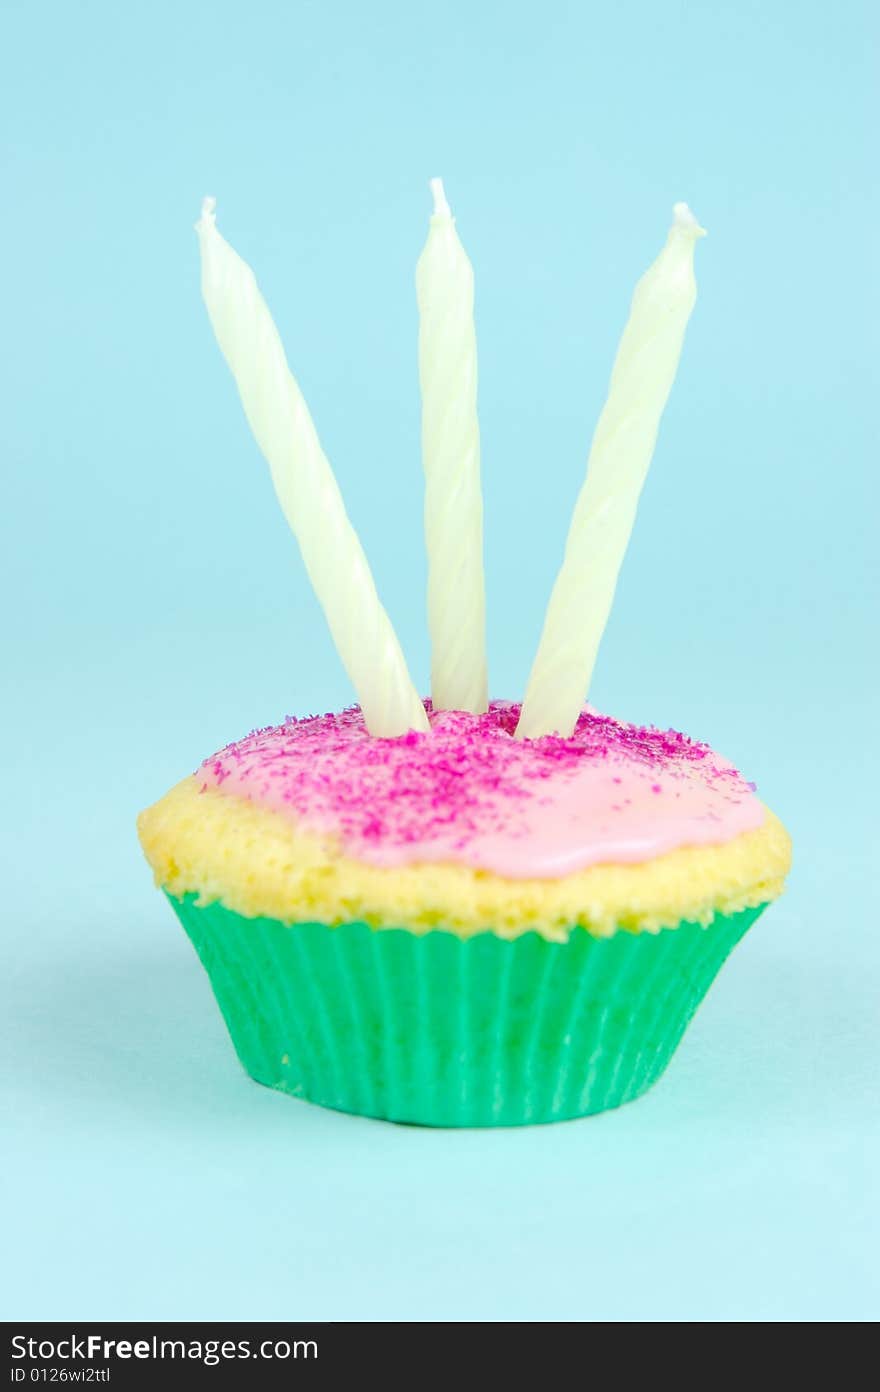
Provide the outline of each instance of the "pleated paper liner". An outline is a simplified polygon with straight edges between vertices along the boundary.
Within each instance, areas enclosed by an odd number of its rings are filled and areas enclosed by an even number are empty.
[[[358,922],[337,926],[244,918],[216,903],[199,908],[192,896],[169,897],[205,968],[241,1062],[256,1081],[339,1111],[402,1122],[448,1127],[521,1125],[570,1119],[616,1107],[639,1096],[662,1074],[688,1023],[729,953],[762,911],[760,907],[716,918],[708,928],[687,922],[655,934],[621,931],[602,939],[576,927],[565,944],[551,943],[532,931],[510,942],[487,931],[465,940],[446,930],[419,935],[396,928],[373,929]]]

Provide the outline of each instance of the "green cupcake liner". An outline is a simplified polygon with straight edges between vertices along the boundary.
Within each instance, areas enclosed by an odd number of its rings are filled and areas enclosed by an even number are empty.
[[[463,940],[448,930],[423,934],[354,922],[335,927],[243,917],[216,903],[199,908],[195,896],[169,897],[206,970],[240,1060],[256,1081],[335,1110],[394,1121],[446,1127],[523,1125],[575,1118],[612,1108],[639,1096],[662,1074],[689,1021],[729,953],[765,906],[715,918],[709,928],[687,922],[655,934],[618,931],[610,938],[597,938],[578,926],[565,943],[551,943],[532,931],[509,942],[488,931]]]

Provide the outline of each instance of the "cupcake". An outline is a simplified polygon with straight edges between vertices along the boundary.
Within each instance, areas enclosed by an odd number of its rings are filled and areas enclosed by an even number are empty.
[[[728,761],[680,733],[621,723],[583,704],[695,295],[693,248],[703,231],[685,204],[677,204],[665,247],[636,287],[523,703],[488,702],[472,272],[440,181],[434,181],[434,212],[417,275],[432,702],[420,700],[254,273],[218,232],[210,198],[199,221],[203,294],[213,328],[359,703],[341,714],[288,720],[225,747],[140,816],[138,829],[147,858],[207,971],[240,1060],[256,1081],[352,1114],[437,1126],[511,1125],[579,1117],[633,1100],[659,1077],[727,954],[782,887],[791,854],[786,832]]]
[[[240,1060],[256,1081],[340,1111],[437,1126],[514,1125],[579,1117],[631,1101],[658,1079],[726,956],[781,888],[790,860],[790,841],[781,824],[728,761],[680,733],[626,724],[585,708],[570,738],[515,739],[519,706],[495,701],[484,715],[427,710],[430,729],[384,740],[371,737],[357,708],[258,730],[214,755],[139,817],[139,833],[146,856],[206,969]]]

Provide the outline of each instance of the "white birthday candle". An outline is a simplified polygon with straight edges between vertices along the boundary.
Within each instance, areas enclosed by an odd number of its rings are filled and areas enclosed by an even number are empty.
[[[599,644],[607,622],[620,569],[633,526],[638,501],[654,449],[660,421],[677,369],[687,323],[696,299],[693,259],[696,240],[705,234],[685,203],[675,205],[673,225],[662,253],[638,283],[612,374],[608,397],[597,426],[589,458],[586,478],[575,506],[562,565],[550,599],[517,730],[517,736],[535,738],[552,732],[571,735],[588,691]]]
[[[479,431],[477,415],[477,355],[473,310],[474,288],[472,267],[459,239],[440,178],[431,181],[434,203],[427,241],[418,263],[416,282],[420,316],[419,359],[422,400],[422,449],[426,491],[424,512],[428,562],[428,612],[432,652],[431,683],[433,707],[481,713],[488,708]]]
[[[249,424],[268,463],[279,502],[297,539],[312,586],[322,606],[336,646],[356,693],[372,735],[391,737],[429,728],[424,708],[410,677],[392,625],[378,598],[366,557],[348,518],[336,479],[323,451],[305,401],[288,366],[279,335],[250,268],[216,230],[213,199],[205,199],[197,228],[201,251],[203,296],[217,340],[235,379]]]

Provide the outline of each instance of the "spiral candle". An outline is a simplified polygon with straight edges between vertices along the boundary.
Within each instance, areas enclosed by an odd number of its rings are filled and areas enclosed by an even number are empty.
[[[428,730],[428,721],[389,619],[380,602],[364,551],[348,518],[338,486],[301,393],[287,363],[280,337],[251,270],[216,229],[213,198],[205,200],[197,227],[201,251],[203,296],[218,343],[234,376],[251,429],[268,462],[277,497],[300,546],[307,573],[327,619],[335,645],[352,682],[371,734],[393,738],[411,729]]]
[[[428,560],[428,612],[432,652],[431,675],[432,699],[436,709],[456,709],[478,714],[487,711],[488,696],[486,654],[479,427],[477,417],[477,359],[473,307],[473,270],[458,236],[439,178],[431,181],[435,204],[427,241],[418,263],[416,282],[420,316],[419,359],[422,400],[422,449],[426,491],[424,515]]]
[[[637,505],[653,452],[660,421],[679,363],[686,326],[697,297],[693,265],[695,241],[705,233],[684,203],[674,208],[674,220],[664,250],[638,283],[612,374],[608,397],[595,431],[585,480],[575,506],[564,557],[551,597],[516,733],[520,737],[537,737],[554,732],[567,736],[572,733],[586,697],[601,637],[607,622],[620,569],[633,526]]]

